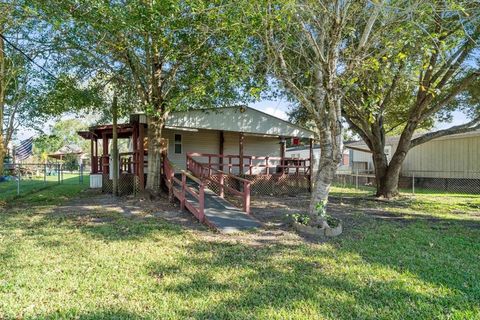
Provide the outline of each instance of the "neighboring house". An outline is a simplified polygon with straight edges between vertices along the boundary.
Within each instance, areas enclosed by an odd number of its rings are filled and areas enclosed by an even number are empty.
[[[480,173],[480,130],[470,132],[447,136],[435,139],[413,148],[408,152],[402,167],[402,175],[406,176],[410,176],[415,172],[415,176],[422,177],[461,178],[469,178],[472,173]],[[352,150],[352,157],[351,161],[354,168],[373,171],[374,167],[371,153],[366,145],[363,141],[346,144],[346,147]],[[395,151],[398,143],[398,137],[387,137],[385,150],[389,160]]]
[[[309,159],[299,161],[286,159],[286,139],[294,137],[314,139],[314,132],[252,108],[242,106],[175,112],[170,115],[162,133],[162,137],[165,155],[178,171],[187,169],[187,158],[194,156],[198,162],[208,163],[232,174],[252,177],[262,175],[262,180],[283,176],[287,173],[295,173],[304,177],[310,181],[310,164]],[[119,139],[129,139],[130,152],[121,154],[120,164],[121,172],[127,177],[132,175],[139,178],[139,189],[144,188],[147,166],[148,135],[147,116],[141,113],[131,115],[129,123],[119,125],[117,130]],[[111,165],[109,143],[112,137],[112,125],[103,125],[91,128],[87,131],[78,132],[83,138],[91,140],[92,175],[98,175],[107,183],[106,177]],[[97,186],[103,185],[94,176],[92,182]],[[99,156],[99,141],[103,150]]]
[[[287,157],[296,158],[309,158],[310,150],[309,146],[302,145],[300,146],[296,146],[288,148],[287,147],[286,154]],[[350,150],[346,149],[343,152],[342,161],[337,169],[337,173],[339,171],[351,171],[350,162]],[[319,161],[320,157],[320,145],[313,145],[313,170],[316,171],[318,170]]]
[[[443,187],[455,185],[457,189],[464,185],[472,185],[474,180],[479,182],[478,187],[480,187],[480,130],[470,132],[446,136],[432,140],[411,149],[407,154],[402,166],[401,175],[403,183],[410,181],[415,177],[416,184],[435,187],[440,184],[444,185]],[[374,168],[372,156],[366,144],[362,141],[357,141],[346,145],[351,151],[352,172],[373,172]],[[387,137],[385,149],[389,161],[395,151],[398,143],[399,137]]]

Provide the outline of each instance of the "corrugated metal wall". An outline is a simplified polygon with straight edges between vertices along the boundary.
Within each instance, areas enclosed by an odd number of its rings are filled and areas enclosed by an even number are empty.
[[[402,167],[402,176],[411,176],[413,173],[417,177],[448,178],[472,178],[472,176],[478,176],[480,172],[480,135],[470,136],[450,137],[442,139],[436,139],[411,149],[408,153]],[[372,154],[353,150],[353,162],[367,162],[373,169]],[[396,145],[392,145],[392,154],[396,149]]]
[[[431,141],[413,148],[408,153],[402,168],[403,175],[410,176],[414,170],[416,177],[431,177],[454,178],[467,178],[471,177],[472,172],[480,173],[480,136],[475,136],[471,137],[464,137],[436,140]]]

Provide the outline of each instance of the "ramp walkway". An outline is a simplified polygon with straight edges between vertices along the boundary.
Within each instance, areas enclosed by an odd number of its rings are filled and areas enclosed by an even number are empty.
[[[250,189],[244,185],[241,191],[228,186],[223,183],[224,177],[217,172],[214,180],[211,176],[202,176],[200,172],[192,172],[183,170],[179,173],[175,173],[173,167],[169,161],[165,158],[164,163],[164,170],[166,182],[169,189],[171,198],[177,198],[180,202],[181,208],[184,208],[191,212],[199,221],[222,233],[234,233],[256,229],[262,227],[262,223],[249,214],[250,200]],[[224,198],[225,190],[234,195],[242,198],[243,208],[238,208]],[[219,190],[218,194],[206,186],[213,183],[217,185]],[[250,182],[240,178],[246,185]]]

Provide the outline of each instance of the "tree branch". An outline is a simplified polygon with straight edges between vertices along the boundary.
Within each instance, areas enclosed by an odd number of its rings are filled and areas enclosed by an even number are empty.
[[[427,142],[434,139],[449,135],[469,132],[480,129],[480,116],[467,123],[460,125],[454,126],[450,128],[428,133],[416,138],[411,141],[410,148],[414,147]]]

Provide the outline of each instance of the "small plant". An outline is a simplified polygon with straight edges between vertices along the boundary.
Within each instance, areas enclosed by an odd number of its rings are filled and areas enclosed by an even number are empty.
[[[294,214],[288,214],[287,216],[292,218],[294,222],[305,225],[307,225],[309,224],[311,219],[310,216],[309,216],[305,214],[296,213]]]
[[[315,208],[319,217],[325,221],[326,221],[329,227],[333,228],[337,227],[340,223],[339,219],[333,217],[327,213],[326,208],[328,202],[326,199],[316,204]]]

